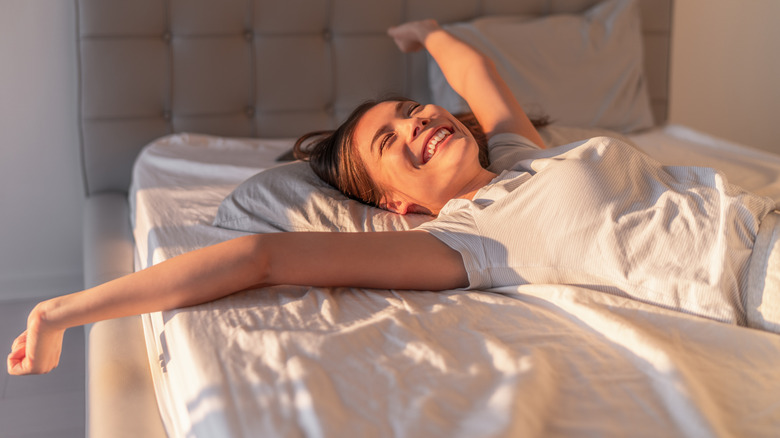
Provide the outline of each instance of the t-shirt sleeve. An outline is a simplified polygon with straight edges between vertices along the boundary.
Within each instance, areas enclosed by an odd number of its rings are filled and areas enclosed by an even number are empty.
[[[511,169],[516,163],[528,158],[536,152],[542,150],[535,143],[523,136],[515,133],[500,133],[491,137],[488,141],[489,156],[491,164],[487,169],[495,173],[500,173],[501,171]]]
[[[467,200],[454,200],[449,202],[436,219],[419,226],[415,229],[426,231],[451,248],[460,253],[469,279],[469,286],[463,289],[486,289],[492,287],[492,282],[488,274],[486,267],[488,261],[485,252],[484,245]]]

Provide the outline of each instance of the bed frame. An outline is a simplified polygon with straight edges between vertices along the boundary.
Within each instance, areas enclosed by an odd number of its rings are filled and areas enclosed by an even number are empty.
[[[425,54],[402,55],[385,35],[385,28],[411,19],[435,18],[443,23],[466,21],[479,16],[517,14],[540,16],[553,13],[580,12],[598,0],[398,0],[386,1],[344,0],[133,0],[77,0],[77,37],[79,76],[79,120],[82,166],[87,203],[84,218],[84,280],[87,288],[134,271],[134,252],[127,196],[133,162],[142,147],[158,137],[178,132],[196,132],[224,136],[251,137],[294,137],[311,130],[332,128],[362,100],[390,93],[401,94],[422,101],[428,100]],[[87,428],[90,437],[147,437],[166,436],[158,413],[148,366],[158,358],[148,358],[138,316],[98,323],[87,327]],[[672,0],[641,0],[646,78],[657,125],[666,122]]]

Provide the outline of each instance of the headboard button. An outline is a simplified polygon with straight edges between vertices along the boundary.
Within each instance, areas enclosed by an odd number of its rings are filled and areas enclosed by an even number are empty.
[[[252,106],[247,106],[245,109],[245,113],[247,116],[248,117],[252,118],[255,114],[255,108]]]
[[[327,28],[323,30],[322,36],[324,41],[331,41],[333,37],[332,31],[328,28]]]
[[[172,38],[170,33],[169,32],[165,32],[162,37],[163,39],[166,43],[170,43],[171,39]]]
[[[170,111],[163,111],[162,115],[163,117],[166,121],[170,121],[172,117],[172,115]]]
[[[244,34],[244,38],[247,42],[251,42],[252,41],[254,37],[254,33],[251,31],[246,31]]]

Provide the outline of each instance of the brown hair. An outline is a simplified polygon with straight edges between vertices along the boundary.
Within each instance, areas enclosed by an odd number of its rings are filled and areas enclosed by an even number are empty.
[[[377,100],[366,101],[358,106],[337,129],[310,132],[300,137],[296,142],[293,149],[295,158],[308,161],[314,172],[323,180],[351,198],[379,208],[385,193],[384,188],[378,186],[370,177],[360,155],[354,152],[353,143],[355,129],[359,121],[366,112],[378,104],[389,101],[405,101],[410,99],[395,96]],[[467,127],[479,146],[479,162],[485,169],[489,164],[487,137],[473,113],[454,114],[454,116]],[[541,127],[549,123],[548,118],[532,119],[534,126]]]
[[[365,102],[356,107],[344,122],[335,130],[314,131],[304,135],[297,140],[294,146],[293,151],[295,158],[308,161],[314,172],[323,180],[351,198],[378,207],[385,193],[370,177],[360,155],[354,151],[353,144],[354,133],[358,122],[366,112],[378,104],[386,101],[399,100],[398,98],[389,98],[381,100]]]

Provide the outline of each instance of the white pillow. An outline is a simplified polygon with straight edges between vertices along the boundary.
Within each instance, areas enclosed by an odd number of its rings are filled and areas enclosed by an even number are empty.
[[[309,163],[299,161],[278,166],[256,174],[242,183],[222,201],[213,224],[218,227],[248,232],[259,233],[286,231],[340,231],[347,232],[409,230],[433,218],[426,215],[399,215],[352,200],[321,180],[311,169]],[[586,129],[557,126],[549,126],[540,130],[540,134],[547,145],[552,147],[602,135],[625,139],[619,134],[601,129]],[[515,163],[507,163],[509,168]]]
[[[532,116],[547,115],[557,124],[582,127],[599,127],[626,133],[652,127],[654,123],[643,71],[643,47],[638,3],[634,0],[608,0],[594,6],[580,15],[551,15],[535,20],[526,16],[481,18],[471,22],[443,26],[448,31],[482,51],[494,61],[498,70],[526,111]],[[466,102],[450,87],[436,63],[429,57],[429,81],[433,102],[455,113],[469,111]]]

